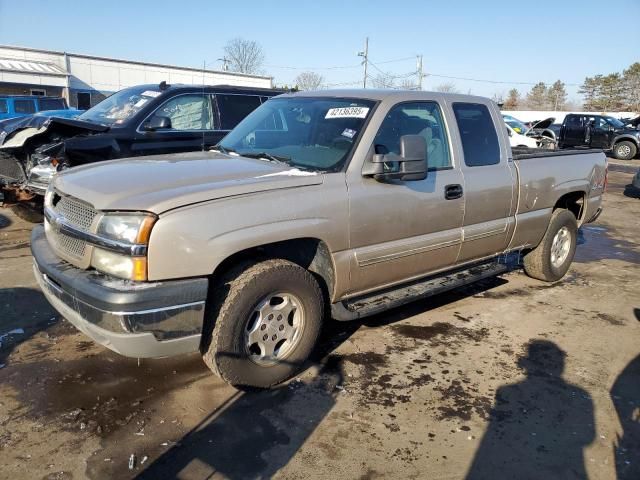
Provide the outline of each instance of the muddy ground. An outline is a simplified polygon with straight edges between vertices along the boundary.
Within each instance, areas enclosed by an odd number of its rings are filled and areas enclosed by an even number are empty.
[[[294,381],[270,392],[237,392],[211,375],[196,355],[174,359],[137,361],[119,356],[92,343],[50,309],[32,278],[28,239],[30,225],[0,209],[0,479],[163,478],[364,478],[546,478],[639,479],[640,471],[640,201],[628,187],[632,169],[619,164],[611,166],[605,212],[596,223],[582,229],[576,260],[567,278],[554,284],[541,283],[516,272],[359,322],[328,324],[313,367]]]

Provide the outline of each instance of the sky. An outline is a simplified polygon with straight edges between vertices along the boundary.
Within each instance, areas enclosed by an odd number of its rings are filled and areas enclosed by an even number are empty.
[[[274,77],[276,83],[292,85],[296,76],[303,71],[311,70],[321,74],[329,86],[361,87],[363,74],[357,53],[363,50],[365,38],[369,37],[370,73],[374,76],[381,71],[400,77],[416,71],[416,55],[423,55],[424,89],[432,89],[444,83],[453,83],[458,91],[487,96],[507,93],[512,87],[526,93],[536,81],[551,83],[558,79],[566,83],[570,99],[578,99],[577,89],[587,76],[619,72],[640,59],[640,0],[616,0],[615,5],[599,0],[541,0],[537,1],[470,0],[336,1],[332,0],[259,2],[246,0],[230,1],[111,1],[89,2],[19,0],[0,0],[0,44],[21,46],[201,68],[221,69],[224,44],[236,36],[256,41],[263,47],[266,57],[264,73]],[[445,77],[481,80],[473,81]]]

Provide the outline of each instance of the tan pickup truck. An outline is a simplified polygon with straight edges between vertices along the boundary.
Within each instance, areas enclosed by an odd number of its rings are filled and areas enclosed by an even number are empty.
[[[577,228],[599,216],[606,179],[606,158],[600,151],[512,151],[499,110],[492,101],[479,97],[423,92],[340,90],[281,95],[266,102],[231,131],[214,151],[119,160],[78,168],[56,176],[45,197],[45,223],[32,233],[34,272],[44,293],[58,311],[91,338],[117,352],[132,357],[159,357],[200,351],[209,368],[233,385],[266,387],[282,382],[302,369],[317,340],[324,319],[352,320],[505,271],[513,258],[531,277],[555,282],[566,274],[575,253]]]

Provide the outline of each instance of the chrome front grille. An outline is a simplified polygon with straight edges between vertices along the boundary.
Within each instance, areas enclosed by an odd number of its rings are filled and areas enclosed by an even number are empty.
[[[47,223],[45,229],[49,242],[57,254],[65,260],[80,268],[88,268],[90,263],[92,247],[83,240],[78,239],[65,234],[52,227]],[[91,232],[95,229],[94,223],[99,214],[93,207],[73,197],[60,195],[56,192],[54,195],[51,207],[55,212],[70,224],[84,231]]]
[[[54,195],[54,211],[61,215],[70,223],[86,231],[89,231],[98,212],[90,206],[72,197],[64,196],[57,198],[59,195]]]

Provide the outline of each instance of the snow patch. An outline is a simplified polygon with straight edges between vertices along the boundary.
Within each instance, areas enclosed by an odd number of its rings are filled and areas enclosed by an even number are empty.
[[[291,168],[293,169],[262,175],[256,178],[272,177],[277,176],[313,176],[318,175],[318,172],[313,172],[300,170],[296,168]]]

